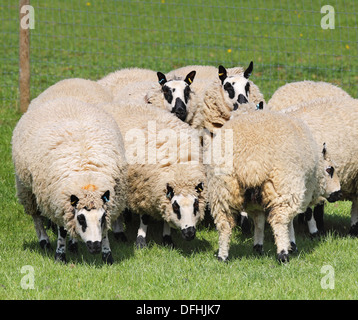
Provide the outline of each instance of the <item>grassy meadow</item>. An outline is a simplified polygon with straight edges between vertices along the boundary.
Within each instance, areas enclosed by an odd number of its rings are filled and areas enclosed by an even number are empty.
[[[115,263],[111,266],[104,265],[100,256],[91,256],[82,243],[77,255],[67,252],[67,265],[54,263],[54,252],[45,252],[40,249],[31,217],[26,216],[15,195],[14,171],[11,159],[11,140],[12,130],[21,116],[18,110],[18,9],[16,1],[5,0],[0,3],[1,30],[0,71],[0,299],[237,299],[358,299],[358,240],[347,236],[350,224],[350,202],[340,202],[327,205],[325,218],[326,234],[319,239],[310,239],[307,228],[295,222],[298,253],[290,256],[290,264],[280,265],[275,261],[276,251],[271,230],[268,224],[265,232],[264,255],[259,256],[253,253],[253,233],[245,236],[238,227],[233,232],[229,263],[217,262],[218,235],[212,223],[200,225],[195,241],[185,242],[179,232],[173,232],[174,250],[161,245],[161,224],[155,223],[148,228],[149,247],[138,251],[134,245],[138,223],[135,216],[127,228],[128,243],[117,242],[111,233],[110,240]],[[97,79],[119,68],[135,66],[166,72],[183,65],[196,64],[223,65],[227,67],[245,65],[254,60],[254,71],[251,78],[261,89],[267,101],[277,88],[287,82],[307,79],[328,81],[339,85],[354,97],[358,96],[357,84],[358,48],[358,5],[352,0],[334,2],[336,29],[324,30],[320,27],[322,1],[224,1],[172,1],[168,0],[148,1],[113,1],[109,0],[49,1],[32,0],[31,4],[35,10],[35,29],[31,30],[31,97],[35,98],[40,92],[61,79],[75,77]],[[321,285],[325,275],[321,268],[328,265],[334,269],[334,289],[326,289]],[[22,286],[28,274],[23,266],[32,266],[34,286],[27,289]],[[56,247],[56,236],[49,230],[52,247]]]

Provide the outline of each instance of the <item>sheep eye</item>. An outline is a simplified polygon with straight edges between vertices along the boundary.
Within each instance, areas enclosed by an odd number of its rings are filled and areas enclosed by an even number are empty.
[[[86,219],[84,215],[82,214],[80,215],[79,216],[78,214],[77,219],[79,223],[82,227],[82,231],[85,232],[87,227]]]
[[[330,166],[326,168],[326,171],[330,176],[332,179],[334,172],[334,168],[331,166]]]
[[[173,210],[174,212],[178,217],[179,220],[181,218],[180,207],[178,203],[176,202],[178,201],[174,201],[172,205]]]
[[[199,209],[199,203],[198,199],[195,199],[194,204],[194,214],[195,216],[198,211]]]
[[[106,213],[104,213],[101,219],[101,226],[103,226],[105,224],[106,220]]]

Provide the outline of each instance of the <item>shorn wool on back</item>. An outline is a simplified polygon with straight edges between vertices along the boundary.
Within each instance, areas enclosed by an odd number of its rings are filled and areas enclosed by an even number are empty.
[[[66,233],[69,232],[72,237],[79,237],[84,241],[91,253],[98,253],[102,251],[102,259],[108,263],[113,262],[107,234],[111,221],[116,219],[126,206],[125,192],[126,188],[126,168],[125,153],[122,138],[117,124],[109,115],[99,108],[72,98],[64,98],[48,101],[39,107],[31,108],[20,119],[13,132],[12,143],[12,156],[15,169],[17,193],[20,202],[24,207],[26,213],[32,215],[41,247],[49,247],[49,239],[43,227],[40,215],[46,216],[59,226],[59,232],[56,252],[55,256],[56,260],[66,261]]]

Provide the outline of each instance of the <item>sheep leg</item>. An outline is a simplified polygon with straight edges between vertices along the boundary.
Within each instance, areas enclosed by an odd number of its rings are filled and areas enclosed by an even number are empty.
[[[289,232],[290,244],[290,248],[289,252],[291,253],[296,252],[298,251],[296,243],[295,234],[293,224],[293,218],[289,223],[288,228],[289,226]]]
[[[240,212],[239,218],[240,220],[240,224],[242,232],[247,235],[250,234],[250,223],[248,218],[248,214],[245,212]]]
[[[108,231],[106,231],[103,236],[102,239],[102,260],[106,263],[110,265],[114,263],[110,247],[110,245],[108,237]]]
[[[232,232],[232,227],[227,219],[223,217],[222,216],[220,220],[216,225],[219,235],[219,243],[218,260],[221,261],[226,261],[228,257],[229,249],[229,245]]]
[[[41,249],[51,249],[50,241],[43,224],[43,222],[40,211],[38,209],[36,198],[30,189],[24,186],[20,179],[16,175],[16,183],[17,195],[19,199],[19,202],[23,205],[25,213],[31,215],[33,220],[36,232],[39,242]]]
[[[122,216],[120,216],[114,221],[113,226],[113,231],[115,239],[123,242],[127,242],[127,238],[124,232],[124,220]]]
[[[290,220],[289,220],[287,212],[280,208],[272,208],[270,212],[268,217],[268,221],[272,228],[274,235],[275,242],[277,249],[277,260],[282,263],[289,262],[290,237],[289,236],[289,226]]]
[[[263,245],[264,237],[265,217],[265,213],[262,211],[258,212],[255,212],[253,216],[254,224],[254,251],[255,251],[260,254],[263,254]]]
[[[351,227],[349,233],[352,236],[358,236],[358,198],[356,198],[352,200],[351,217]]]
[[[78,243],[77,239],[70,237],[69,236],[68,247],[69,251],[73,253],[78,253]]]
[[[146,237],[148,225],[148,216],[144,214],[140,216],[140,226],[137,233],[136,244],[137,248],[139,249],[143,248],[147,246],[146,241]]]
[[[169,225],[166,221],[164,221],[163,226],[163,243],[165,246],[169,246],[173,248],[174,248],[174,244],[172,240],[171,233],[171,229]]]
[[[55,254],[55,261],[63,262],[66,263],[66,241],[67,231],[63,228],[65,227],[59,227],[58,225],[58,235],[57,246]]]

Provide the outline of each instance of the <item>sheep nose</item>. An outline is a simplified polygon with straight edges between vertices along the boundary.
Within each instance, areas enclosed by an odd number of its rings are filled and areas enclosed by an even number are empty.
[[[189,228],[182,229],[182,235],[185,240],[189,241],[194,239],[195,237],[196,231],[195,227],[191,226],[193,227],[187,227]]]
[[[101,241],[97,241],[91,242],[93,241],[87,241],[86,244],[88,249],[91,254],[96,254],[100,253],[101,249]]]
[[[337,191],[336,191],[330,194],[330,196],[326,199],[330,202],[334,202],[340,200],[342,196],[343,195],[341,190]]]
[[[242,94],[239,94],[238,99],[239,100],[237,100],[239,104],[243,104],[248,102],[247,98]]]
[[[179,98],[177,98],[173,109],[172,111],[180,120],[184,121],[187,115],[186,108],[186,106],[183,101]]]

